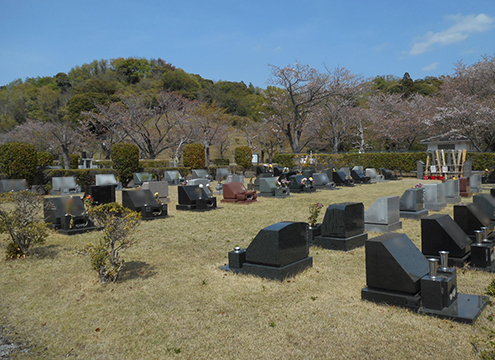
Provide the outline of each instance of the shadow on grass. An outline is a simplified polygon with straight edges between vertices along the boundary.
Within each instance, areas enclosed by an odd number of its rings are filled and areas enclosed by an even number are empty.
[[[52,259],[56,257],[61,249],[61,245],[55,245],[51,244],[53,245],[42,246],[38,246],[34,248],[30,251],[33,257],[44,258],[48,258]]]
[[[155,267],[149,265],[144,262],[136,261],[125,262],[125,266],[120,276],[120,281],[123,281],[135,279],[148,279],[156,274]]]

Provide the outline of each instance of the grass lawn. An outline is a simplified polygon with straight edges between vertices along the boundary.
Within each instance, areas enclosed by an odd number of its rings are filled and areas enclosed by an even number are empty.
[[[177,188],[168,187],[172,198],[167,219],[143,222],[137,230],[138,243],[123,254],[127,267],[117,283],[101,285],[87,258],[77,253],[76,248],[98,240],[100,233],[94,232],[68,237],[55,233],[27,259],[14,261],[0,260],[0,323],[31,349],[26,353],[16,352],[11,356],[26,359],[74,357],[85,359],[423,359],[474,359],[472,340],[474,336],[486,337],[485,326],[493,330],[493,324],[487,318],[495,309],[489,305],[473,326],[421,315],[402,309],[362,301],[360,291],[366,284],[364,247],[346,253],[315,248],[309,250],[315,265],[298,276],[282,282],[224,272],[218,268],[227,263],[227,253],[235,246],[246,247],[262,228],[280,221],[307,221],[309,204],[318,201],[325,205],[320,221],[328,204],[350,201],[362,202],[367,210],[377,197],[400,194],[420,181],[415,178],[291,196],[285,199],[260,198],[257,203],[247,205],[220,203],[222,196],[218,196],[219,209],[208,212],[175,211]],[[458,292],[482,295],[494,275],[474,270],[458,269]],[[420,221],[403,219],[403,231],[420,248]],[[441,212],[452,215],[452,204]],[[0,250],[4,253],[6,242],[1,241]],[[369,233],[370,238],[380,234]]]

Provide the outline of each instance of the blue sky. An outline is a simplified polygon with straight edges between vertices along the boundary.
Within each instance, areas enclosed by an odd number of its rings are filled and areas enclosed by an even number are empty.
[[[297,62],[310,65],[318,69],[344,67],[365,78],[389,74],[401,77],[408,71],[413,79],[451,74],[455,63],[461,60],[470,65],[480,60],[482,55],[495,55],[495,0],[478,0],[354,1],[312,0],[302,1],[214,0],[150,1],[112,0],[0,0],[0,85],[5,85],[18,78],[52,76],[96,59],[107,59],[123,57],[161,58],[186,71],[213,80],[243,81],[265,89],[271,74],[269,63],[280,67]]]

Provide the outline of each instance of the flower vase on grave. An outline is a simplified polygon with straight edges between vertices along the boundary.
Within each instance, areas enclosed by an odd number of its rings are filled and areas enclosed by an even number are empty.
[[[319,223],[312,226],[308,226],[307,234],[308,243],[312,243],[314,237],[321,235],[321,223]]]

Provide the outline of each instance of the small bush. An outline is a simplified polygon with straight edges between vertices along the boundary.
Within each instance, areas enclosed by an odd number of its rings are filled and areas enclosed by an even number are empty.
[[[43,151],[44,152],[38,152],[37,155],[37,165],[43,167],[52,166],[53,164],[53,156],[51,153]]]
[[[236,164],[241,167],[243,173],[249,168],[252,166],[252,150],[250,147],[246,146],[235,147],[234,155]]]
[[[28,255],[30,248],[34,245],[43,243],[49,234],[48,226],[44,221],[41,212],[44,201],[43,197],[34,194],[28,191],[22,191],[15,193],[5,193],[0,196],[0,203],[2,206],[0,210],[0,232],[9,234],[6,256],[9,259],[19,258]]]
[[[273,161],[279,165],[284,167],[293,168],[295,164],[294,161],[294,154],[282,154],[278,153],[273,157]]]
[[[117,178],[121,181],[123,186],[126,187],[128,183],[133,179],[133,174],[139,171],[139,149],[136,145],[128,143],[120,143],[112,146],[111,153],[111,157],[113,164],[114,169],[117,171]]]
[[[80,156],[76,154],[71,154],[69,155],[70,161],[70,169],[78,169],[79,164]]]
[[[118,277],[124,266],[124,261],[119,255],[134,244],[135,240],[132,236],[132,232],[139,224],[141,216],[138,212],[133,211],[117,203],[109,203],[87,208],[89,215],[96,225],[103,228],[102,232],[103,236],[98,244],[89,244],[82,250],[85,254],[89,255],[93,269],[98,271],[100,279],[102,283],[113,282],[117,281]]]
[[[184,146],[183,153],[182,158],[183,156],[183,161],[184,167],[189,167],[193,169],[204,169],[206,161],[205,156],[205,149],[203,145],[198,143],[188,144],[188,145]]]
[[[12,142],[10,143],[6,143],[0,146],[0,167],[3,173],[7,175],[8,178],[19,179],[26,179],[30,184],[37,173],[38,157],[36,148],[30,144],[19,142]]]

